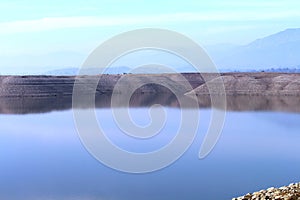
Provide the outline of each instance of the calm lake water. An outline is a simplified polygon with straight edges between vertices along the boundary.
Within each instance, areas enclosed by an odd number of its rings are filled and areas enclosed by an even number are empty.
[[[177,161],[167,168],[149,174],[129,174],[116,171],[105,166],[92,157],[82,145],[76,130],[72,110],[54,111],[48,113],[19,115],[13,114],[0,114],[0,199],[23,199],[27,200],[59,199],[114,200],[139,199],[143,200],[178,199],[226,200],[250,192],[274,186],[279,186],[300,181],[300,144],[300,114],[291,112],[261,111],[227,112],[225,124],[221,137],[213,151],[204,159],[200,160],[197,156],[209,123],[211,111],[210,109],[199,109],[200,117],[198,134],[190,149]],[[135,152],[143,152],[152,151],[165,145],[171,140],[179,126],[181,110],[177,108],[165,107],[167,115],[166,125],[160,136],[145,141],[137,141],[124,135],[115,125],[110,108],[96,109],[98,121],[114,143],[124,149]],[[130,108],[131,117],[139,124],[144,125],[149,123],[148,108]]]

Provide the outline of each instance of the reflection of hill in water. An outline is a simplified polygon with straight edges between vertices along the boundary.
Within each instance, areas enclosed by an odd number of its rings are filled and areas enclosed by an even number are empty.
[[[300,97],[294,96],[276,96],[244,95],[231,95],[227,97],[227,109],[233,111],[277,111],[296,112],[300,112]],[[0,113],[5,114],[16,114],[39,113],[44,113],[54,111],[59,111],[72,109],[72,96],[67,96],[63,97],[12,97],[8,98],[6,97],[0,98]],[[154,104],[159,104],[168,107],[180,108],[180,106],[176,97],[170,92],[159,93],[161,94],[154,93],[134,94],[131,98],[130,107],[148,107]],[[95,103],[96,108],[111,108],[111,94],[97,95]],[[211,106],[210,95],[200,95],[198,98],[198,103],[200,108],[208,108]],[[83,100],[78,108],[83,109],[90,108]],[[193,101],[190,97],[184,96],[185,100],[189,101]],[[122,100],[122,94],[118,94],[117,98]],[[119,107],[123,107],[126,105],[120,102]],[[194,107],[192,103],[187,107],[191,108]]]
[[[226,97],[227,101],[227,110],[236,111],[274,111],[295,112],[300,112],[300,97],[298,96],[278,96],[256,95],[229,95]],[[208,95],[198,96],[199,107],[210,107],[210,98]]]

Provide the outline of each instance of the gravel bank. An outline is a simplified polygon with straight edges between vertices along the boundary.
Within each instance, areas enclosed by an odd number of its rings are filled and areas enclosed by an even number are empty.
[[[273,187],[266,190],[262,190],[258,192],[250,193],[247,194],[243,196],[236,198],[231,199],[234,200],[300,200],[300,183],[293,183],[288,186],[284,186],[279,188],[275,188]]]

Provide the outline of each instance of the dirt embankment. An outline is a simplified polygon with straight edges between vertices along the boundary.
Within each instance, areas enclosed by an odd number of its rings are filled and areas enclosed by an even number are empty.
[[[80,88],[84,93],[89,92],[99,94],[110,93],[113,91],[116,84],[122,77],[127,89],[132,88],[141,83],[149,82],[149,84],[145,85],[138,89],[138,92],[145,93],[163,93],[167,88],[159,85],[159,83],[164,83],[173,88],[180,93],[184,93],[204,83],[203,78],[198,74],[187,73],[182,76],[189,82],[191,87],[186,87],[186,81],[183,81],[181,74],[165,74],[155,75],[157,74],[147,75],[142,74],[138,75],[129,74],[127,75],[115,75],[81,76],[76,77],[72,76],[0,76],[0,97],[34,97],[57,96],[72,96],[75,79],[77,80],[77,84],[82,84]],[[99,80],[97,87],[94,89],[94,83]],[[123,93],[128,91],[115,91],[118,93]]]
[[[138,84],[146,82],[151,82],[135,91],[131,99],[130,106],[135,107],[146,107],[155,104],[172,107],[181,107],[178,101],[172,90],[158,84],[163,83],[174,90],[188,101],[192,100],[188,94],[192,92],[196,93],[199,107],[203,108],[207,108],[211,106],[211,98],[208,92],[215,93],[220,90],[220,78],[214,79],[215,75],[209,74],[183,74],[184,78],[191,84],[187,87],[180,74],[140,75],[117,75],[85,76],[77,77],[82,85],[81,89],[83,93],[91,93],[95,94],[96,98],[95,106],[98,108],[111,107],[111,96],[115,85],[121,78],[125,78],[123,83],[126,87],[117,92],[120,99],[125,98],[121,95],[127,94],[127,90],[134,87]],[[226,95],[226,106],[228,110],[244,111],[247,110],[268,110],[277,111],[300,112],[300,74],[253,73],[226,73],[221,75],[224,83]],[[72,108],[72,96],[74,83],[76,77],[64,76],[57,77],[53,76],[0,76],[0,113],[16,113],[47,112],[54,110],[66,110]],[[205,83],[204,79],[208,79],[211,84],[210,91]],[[84,100],[83,100],[79,108],[88,108]],[[99,79],[97,86],[93,89],[91,83]]]
[[[90,84],[99,79],[96,91],[97,94],[110,93],[112,92],[117,82],[122,78],[127,89],[132,88],[139,84],[147,82],[149,83],[138,89],[138,92],[145,93],[163,93],[166,88],[160,85],[162,83],[180,93],[187,93],[194,89],[193,92],[199,95],[206,94],[216,93],[220,92],[220,87],[223,80],[225,91],[227,95],[287,95],[300,96],[300,74],[265,73],[223,73],[221,78],[215,78],[216,74],[206,74],[186,73],[184,74],[141,74],[135,75],[131,74],[127,75],[113,75],[91,76],[82,76],[78,77],[68,76],[0,76],[0,97],[24,97],[29,96],[33,97],[50,96],[65,96],[72,95],[75,79],[77,79],[79,84],[82,82],[82,90],[86,92],[95,92]],[[181,75],[189,82],[188,88]],[[123,93],[127,91],[116,91],[119,93]],[[205,85],[204,79],[208,82]]]
[[[300,96],[300,74],[292,74],[270,73],[227,73],[229,74],[224,74],[220,77],[207,82],[206,84],[203,84],[192,91],[199,95],[217,93],[221,93],[220,86],[221,88],[223,83],[224,85],[226,95],[283,95]]]

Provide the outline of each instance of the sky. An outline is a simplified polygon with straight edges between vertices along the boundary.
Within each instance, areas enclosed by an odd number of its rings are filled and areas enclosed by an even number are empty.
[[[179,1],[175,0],[151,0],[87,0],[83,1],[35,0],[12,0],[6,1],[0,0],[0,74],[11,73],[29,70],[44,70],[52,68],[74,66],[78,67],[92,50],[104,41],[115,35],[127,31],[140,28],[163,28],[177,31],[184,34],[204,46],[219,44],[246,44],[256,39],[290,28],[300,28],[300,0],[275,0],[271,1],[261,0],[231,0],[227,1],[221,0],[212,0],[208,1],[194,0]]]

